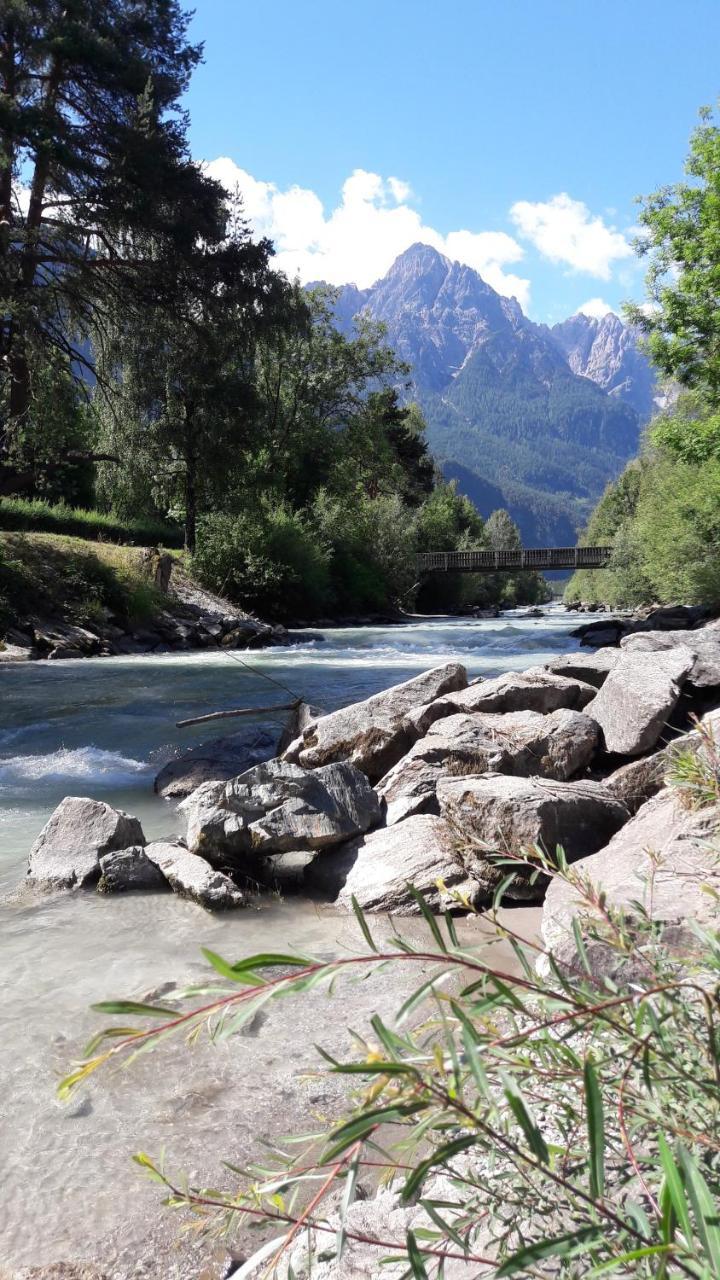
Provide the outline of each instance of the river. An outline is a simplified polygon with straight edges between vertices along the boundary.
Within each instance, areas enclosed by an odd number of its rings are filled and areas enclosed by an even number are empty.
[[[98,1020],[87,1008],[100,998],[140,995],[169,979],[183,984],[202,973],[201,945],[231,957],[280,945],[326,956],[357,945],[357,931],[350,921],[301,899],[268,900],[259,908],[217,918],[171,896],[138,894],[109,900],[90,893],[31,898],[11,892],[21,883],[31,843],[59,800],[67,793],[99,797],[140,817],[148,839],[181,829],[175,808],[154,795],[151,784],[159,766],[178,752],[209,737],[207,726],[177,731],[175,721],[214,709],[282,701],[286,690],[330,711],[446,661],[463,661],[472,677],[533,666],[577,645],[568,635],[577,620],[557,607],[538,619],[515,612],[495,620],[424,620],[400,627],[329,630],[324,641],[248,654],[209,652],[0,666],[0,892],[2,1035],[0,1039],[0,1267],[34,1265],[66,1259],[103,1262],[111,1280],[214,1280],[223,1272],[226,1250],[178,1243],[179,1222],[160,1208],[157,1190],[144,1183],[128,1156],[138,1149],[166,1153],[167,1164],[199,1178],[217,1179],[221,1159],[244,1163],[259,1140],[331,1117],[340,1085],[298,1076],[316,1062],[312,1044],[318,1039],[339,1053],[347,1046],[346,1021],[364,1022],[375,1008],[391,1012],[398,999],[397,984],[384,979],[345,991],[340,1012],[321,994],[258,1019],[248,1033],[223,1045],[142,1058],[130,1072],[106,1077],[62,1107],[54,1099],[54,1084]],[[514,910],[513,920],[534,928],[534,911]],[[474,921],[463,927],[478,942],[482,930]]]

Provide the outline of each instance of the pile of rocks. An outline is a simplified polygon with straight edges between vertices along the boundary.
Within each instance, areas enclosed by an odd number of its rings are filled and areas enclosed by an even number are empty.
[[[164,794],[186,795],[180,807],[187,826],[184,838],[147,845],[137,821],[92,800],[66,798],[41,834],[30,856],[30,880],[62,888],[94,883],[107,892],[166,884],[210,907],[239,905],[257,886],[303,887],[345,908],[354,896],[365,910],[413,913],[418,907],[407,885],[412,884],[437,908],[459,893],[475,904],[487,902],[506,873],[497,858],[538,843],[551,852],[560,844],[570,860],[596,857],[599,865],[663,787],[669,758],[679,745],[700,750],[703,735],[671,728],[688,721],[688,711],[720,704],[720,630],[712,625],[689,632],[651,630],[625,638],[620,647],[564,655],[543,667],[469,683],[463,666],[451,662],[356,704],[323,716],[306,708],[297,721],[297,736],[276,755],[269,734],[204,748],[167,767],[157,780]],[[511,898],[526,900],[541,897],[545,885],[518,872],[504,891]]]

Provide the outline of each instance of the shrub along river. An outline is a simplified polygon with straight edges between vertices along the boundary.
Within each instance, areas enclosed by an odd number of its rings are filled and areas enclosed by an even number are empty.
[[[153,794],[153,779],[161,764],[179,752],[233,726],[175,729],[175,721],[212,710],[284,701],[286,691],[331,711],[447,661],[461,661],[472,677],[522,669],[578,646],[569,634],[576,616],[551,607],[541,619],[516,611],[495,620],[437,620],[386,628],[327,630],[325,642],[245,654],[200,653],[0,666],[0,891],[0,927],[2,1007],[0,1122],[0,1268],[65,1260],[99,1261],[114,1280],[132,1276],[216,1280],[228,1262],[225,1246],[178,1244],[180,1221],[161,1208],[157,1189],[144,1182],[129,1158],[134,1151],[165,1152],[167,1167],[216,1184],[223,1158],[242,1165],[258,1150],[258,1140],[331,1121],[341,1085],[336,1078],[297,1076],[317,1064],[314,1041],[340,1053],[347,1047],[346,1024],[363,1025],[375,1009],[389,1013],[400,1003],[397,979],[345,986],[331,1004],[321,992],[258,1015],[243,1034],[215,1048],[206,1044],[142,1058],[129,1072],[103,1077],[61,1107],[53,1088],[98,1022],[87,1006],[112,996],[142,996],[169,981],[184,985],[206,972],[199,947],[208,946],[233,960],[257,950],[292,948],[326,957],[359,945],[354,922],[299,898],[266,899],[259,908],[214,917],[170,894],[16,896],[32,842],[58,801],[68,793],[101,798],[140,817],[148,839],[183,829],[174,808]],[[514,910],[514,927],[534,927],[534,909]],[[482,927],[471,920],[461,929],[481,942]]]

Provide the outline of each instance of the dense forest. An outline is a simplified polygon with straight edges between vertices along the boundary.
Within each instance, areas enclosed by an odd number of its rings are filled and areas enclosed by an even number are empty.
[[[418,583],[414,557],[420,549],[516,544],[518,532],[502,515],[484,524],[471,503],[442,481],[427,446],[420,410],[402,400],[409,371],[390,350],[381,327],[361,321],[349,336],[337,332],[327,291],[306,292],[272,269],[272,244],[252,238],[237,193],[226,192],[190,158],[182,95],[203,51],[187,40],[188,17],[174,0],[150,0],[140,8],[115,0],[78,0],[68,5],[29,6],[10,0],[1,17],[6,71],[0,105],[0,492],[3,528],[12,527],[13,497],[94,509],[112,526],[164,528],[170,545],[182,527],[186,555],[200,579],[240,603],[275,618],[316,617],[401,608],[444,609],[542,599],[546,589],[537,577],[496,578],[450,577]],[[32,505],[23,502],[22,521],[32,524]],[[0,565],[0,593],[11,567]]]
[[[720,128],[711,112],[703,111],[701,123],[693,135],[686,169],[689,180],[653,194],[642,204],[640,249],[648,258],[648,306],[630,308],[630,319],[644,331],[649,352],[658,370],[679,393],[672,407],[650,424],[641,453],[607,489],[590,520],[583,541],[613,545],[612,559],[606,571],[575,574],[567,588],[567,599],[627,606],[651,601],[720,604],[720,310],[717,304],[717,283],[720,276],[720,214],[717,207],[720,184]]]

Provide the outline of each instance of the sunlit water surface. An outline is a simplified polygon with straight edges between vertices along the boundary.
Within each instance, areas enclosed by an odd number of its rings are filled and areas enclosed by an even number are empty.
[[[283,701],[288,691],[330,711],[447,661],[463,661],[472,677],[533,666],[577,645],[568,635],[576,620],[553,608],[540,620],[513,614],[491,621],[443,620],[396,627],[328,630],[324,642],[238,655],[213,652],[0,666],[0,889],[10,896],[0,903],[2,1018],[0,1042],[0,1183],[0,1264],[36,1264],[62,1259],[100,1259],[112,1277],[198,1277],[196,1254],[175,1247],[177,1224],[168,1225],[153,1193],[139,1181],[128,1155],[139,1148],[160,1151],[198,1176],[216,1177],[220,1158],[243,1162],[257,1139],[331,1115],[334,1093],[327,1083],[298,1083],[298,1072],[314,1061],[311,1045],[324,1027],[338,1050],[345,1044],[338,1026],[365,1021],[374,1008],[394,1009],[398,991],[379,985],[349,989],[340,1013],[331,1018],[323,996],[271,1015],[266,1025],[221,1049],[204,1047],[193,1055],[143,1059],[130,1072],[87,1090],[68,1108],[54,1102],[54,1083],[97,1020],[88,1004],[110,996],[140,994],[168,979],[184,983],[201,972],[201,945],[233,955],[280,945],[327,955],[354,944],[354,929],[345,919],[297,899],[217,918],[171,896],[138,894],[112,900],[88,894],[16,899],[11,891],[21,883],[31,842],[64,794],[100,797],[140,817],[148,838],[183,829],[176,809],[154,796],[152,782],[160,765],[183,749],[211,737],[206,727],[178,730],[175,721],[211,710]],[[221,1274],[220,1263],[207,1262],[209,1278]],[[513,912],[531,926],[533,912]]]

